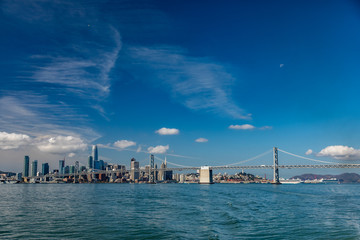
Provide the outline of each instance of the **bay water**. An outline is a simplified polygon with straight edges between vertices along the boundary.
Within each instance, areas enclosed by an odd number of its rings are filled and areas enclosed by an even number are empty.
[[[308,184],[286,185],[256,184],[216,184],[210,185],[188,184],[2,184],[0,188],[0,239],[360,239],[360,184]]]

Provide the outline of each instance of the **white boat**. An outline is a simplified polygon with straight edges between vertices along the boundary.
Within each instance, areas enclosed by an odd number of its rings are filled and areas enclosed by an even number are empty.
[[[335,178],[331,178],[329,179],[324,179],[323,178],[322,183],[329,184],[330,183],[331,184],[335,184],[339,183],[339,180]]]
[[[280,178],[280,183],[283,184],[296,184],[305,183],[300,179],[286,179]]]

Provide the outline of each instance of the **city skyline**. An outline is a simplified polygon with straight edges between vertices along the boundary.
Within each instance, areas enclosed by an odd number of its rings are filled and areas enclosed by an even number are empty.
[[[163,159],[167,156],[170,162],[187,166],[224,165],[248,159],[276,147],[307,157],[327,161],[346,163],[360,163],[359,124],[360,112],[357,108],[359,83],[358,78],[359,43],[360,5],[355,1],[319,1],[315,2],[287,1],[229,1],[225,4],[214,1],[203,2],[199,1],[105,1],[17,1],[3,1],[0,5],[2,26],[0,69],[2,89],[0,93],[0,145],[1,171],[23,172],[25,155],[39,161],[38,170],[46,161],[52,169],[59,165],[58,160],[65,158],[72,162],[78,161],[86,165],[94,144],[100,148],[98,159],[118,164],[129,165],[130,159],[135,158],[143,165],[147,165],[151,153]],[[293,159],[280,156],[279,164],[289,164]],[[271,154],[259,160],[264,163],[272,164]],[[330,170],[335,173],[343,170]]]

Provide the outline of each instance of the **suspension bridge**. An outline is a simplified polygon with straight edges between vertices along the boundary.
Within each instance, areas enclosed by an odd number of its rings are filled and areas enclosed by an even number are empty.
[[[163,159],[150,154],[150,161],[148,173],[149,175],[149,182],[153,183],[155,179],[154,176],[156,171],[197,171],[200,175],[200,183],[213,183],[212,175],[212,171],[215,170],[257,169],[269,169],[273,170],[273,184],[280,184],[279,175],[279,169],[310,169],[321,168],[325,169],[344,168],[360,168],[360,164],[348,164],[325,161],[302,156],[294,154],[275,147],[274,148],[256,156],[242,161],[230,164],[218,166],[185,166],[167,161],[168,164],[175,166],[176,167],[156,168],[154,166],[154,158],[163,161]],[[279,160],[278,151],[290,156],[310,161],[317,162],[317,164],[307,164],[279,165]],[[103,174],[108,175],[120,173],[127,173],[131,171],[135,172],[139,172],[144,170],[136,169],[126,170],[120,169],[116,170],[112,169],[113,170],[96,170],[96,172],[78,172],[74,174],[78,176],[93,174]],[[256,160],[270,153],[273,152],[273,163],[270,165],[243,165],[245,163]],[[75,175],[73,174],[50,174],[47,176],[58,177],[65,177]]]

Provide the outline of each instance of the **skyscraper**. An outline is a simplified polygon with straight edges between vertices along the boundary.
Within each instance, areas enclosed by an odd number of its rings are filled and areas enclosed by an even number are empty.
[[[31,169],[31,176],[37,176],[37,170],[38,162],[39,161],[35,160],[32,162]]]
[[[93,157],[92,156],[88,156],[88,168],[90,169],[94,168],[93,159]]]
[[[139,178],[139,162],[134,158],[132,158],[131,161],[131,168],[130,177],[132,181],[138,180]]]
[[[93,145],[92,148],[92,156],[94,161],[98,161],[98,154],[97,145]]]
[[[43,176],[48,174],[49,172],[49,164],[47,163],[43,163],[42,166],[42,174]]]
[[[25,177],[29,177],[29,162],[30,160],[29,156],[25,156],[24,159],[24,169],[23,176]]]
[[[62,160],[59,160],[59,174],[64,174],[65,160],[66,159]]]

